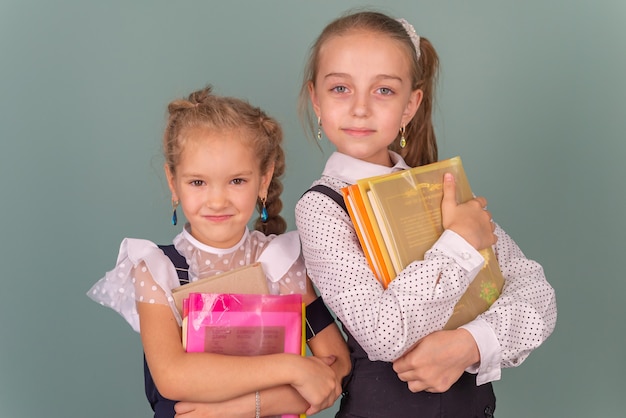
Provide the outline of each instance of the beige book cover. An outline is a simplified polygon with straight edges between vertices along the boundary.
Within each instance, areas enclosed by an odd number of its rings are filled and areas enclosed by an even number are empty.
[[[172,294],[178,311],[182,314],[183,299],[187,297],[190,293],[224,293],[247,294],[269,294],[266,276],[259,261],[255,263],[209,277],[198,280],[181,286],[172,290]]]
[[[365,179],[369,185],[368,196],[379,227],[396,273],[402,270],[413,261],[424,259],[425,252],[430,249],[443,232],[441,217],[442,186],[444,173],[451,172],[455,176],[458,202],[465,202],[473,197],[459,156],[450,159],[375,178]],[[487,310],[499,296],[504,283],[503,277],[492,249],[488,248],[480,252],[485,259],[485,264],[458,303],[445,329],[454,329],[472,320],[481,313]]]

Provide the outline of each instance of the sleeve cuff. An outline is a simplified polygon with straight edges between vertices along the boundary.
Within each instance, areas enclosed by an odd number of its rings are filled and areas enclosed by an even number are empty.
[[[430,251],[438,251],[453,258],[467,273],[471,280],[475,277],[484,265],[484,257],[462,237],[456,233],[450,230],[445,230],[438,240],[435,243]]]
[[[480,355],[480,363],[472,366],[466,369],[467,372],[477,374],[476,381],[477,385],[480,385],[501,379],[501,347],[497,338],[493,330],[485,320],[481,319],[476,319],[460,327],[471,333],[478,347]]]

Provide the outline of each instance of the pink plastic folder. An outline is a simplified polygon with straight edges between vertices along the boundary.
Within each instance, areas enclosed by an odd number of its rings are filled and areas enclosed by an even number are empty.
[[[190,293],[187,300],[186,335],[186,352],[209,352],[223,354],[244,356],[283,353],[303,354],[304,345],[303,338],[303,308],[301,295],[233,294]],[[297,415],[283,415],[283,418],[297,418]]]

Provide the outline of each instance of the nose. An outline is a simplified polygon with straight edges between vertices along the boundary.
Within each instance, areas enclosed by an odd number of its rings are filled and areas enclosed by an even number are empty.
[[[227,196],[224,189],[220,187],[208,187],[205,197],[205,206],[213,210],[218,210],[224,207],[228,201]]]
[[[352,110],[352,114],[357,117],[363,117],[368,116],[369,112],[369,108],[368,95],[367,93],[356,93],[353,97]]]

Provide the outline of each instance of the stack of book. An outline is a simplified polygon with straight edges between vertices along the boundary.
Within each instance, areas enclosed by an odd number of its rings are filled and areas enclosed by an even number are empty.
[[[234,270],[187,284],[173,290],[173,297],[183,319],[182,332],[182,342],[186,352],[207,352],[230,355],[247,356],[286,353],[305,355],[304,306],[301,294],[281,295],[268,295],[267,279],[260,263],[255,263]],[[297,415],[283,415],[282,418],[297,418]]]
[[[474,198],[459,156],[446,160],[384,175],[363,179],[341,190],[358,237],[368,262],[376,277],[385,288],[411,262],[424,259],[424,255],[443,233],[441,214],[441,203],[443,195],[443,175],[448,172],[455,176],[457,201],[463,202]],[[488,309],[499,296],[505,282],[492,249],[481,250],[485,264],[457,304],[451,317],[444,329],[455,329],[472,320]]]

